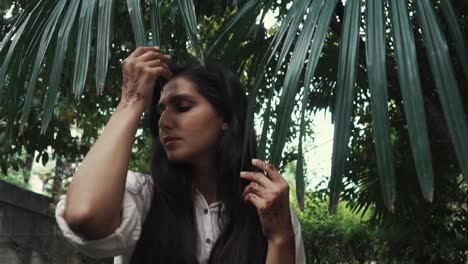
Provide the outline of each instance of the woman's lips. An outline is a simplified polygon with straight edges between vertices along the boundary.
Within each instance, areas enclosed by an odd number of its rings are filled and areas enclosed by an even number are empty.
[[[168,137],[170,136],[163,138],[163,143],[165,147],[171,147],[175,145],[180,138],[172,137]]]
[[[173,139],[175,140],[170,140],[165,142],[164,146],[169,149],[172,148],[174,148],[179,140],[180,139]]]

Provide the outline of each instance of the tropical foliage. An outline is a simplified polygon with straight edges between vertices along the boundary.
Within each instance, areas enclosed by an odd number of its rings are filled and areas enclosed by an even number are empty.
[[[299,134],[298,162],[296,179],[298,200],[303,208],[304,190],[303,137],[307,134],[305,128],[311,112],[321,108],[331,108],[335,123],[335,135],[330,186],[330,211],[335,212],[341,191],[343,175],[351,179],[352,173],[346,169],[350,155],[350,136],[354,125],[357,97],[366,96],[365,114],[373,113],[368,122],[372,127],[380,195],[389,210],[394,212],[396,197],[402,193],[396,189],[397,172],[390,111],[396,106],[403,115],[409,136],[407,148],[411,148],[420,193],[428,202],[434,199],[434,164],[428,127],[426,81],[431,81],[431,99],[438,100],[434,111],[445,121],[439,122],[453,148],[455,172],[468,177],[468,129],[460,87],[468,80],[468,61],[464,36],[460,26],[466,17],[456,15],[453,4],[464,7],[463,3],[448,1],[405,1],[317,0],[295,1],[221,1],[208,4],[202,1],[182,0],[173,1],[107,0],[76,1],[66,0],[39,0],[34,2],[12,1],[19,12],[3,24],[4,35],[0,47],[0,118],[3,166],[13,159],[21,145],[38,151],[69,134],[59,123],[69,115],[94,114],[100,119],[99,110],[109,111],[117,97],[92,96],[91,86],[101,95],[107,85],[114,85],[110,67],[136,46],[159,44],[179,61],[185,61],[193,54],[202,64],[204,59],[217,58],[239,72],[248,90],[250,101],[250,125],[255,112],[264,117],[259,142],[261,156],[276,164],[286,164],[283,151],[285,144],[298,130]],[[280,23],[269,31],[263,25],[266,15],[273,11]],[[54,145],[64,156],[68,147],[79,149],[70,137],[69,144]],[[32,133],[33,142],[22,141],[15,136]],[[117,29],[132,27],[133,39],[125,32]],[[395,89],[396,97],[389,96],[388,87]],[[80,122],[87,122],[83,115]]]
[[[37,159],[45,163],[54,158],[58,164],[52,185],[60,184],[68,176],[66,164],[78,163],[96,139],[118,102],[120,94],[120,62],[138,45],[161,44],[164,50],[172,54],[175,62],[184,62],[193,58],[218,59],[239,73],[251,99],[251,112],[263,121],[258,131],[261,156],[280,163],[286,177],[297,180],[290,188],[298,193],[298,200],[304,199],[304,212],[297,211],[301,221],[308,263],[363,263],[371,260],[380,263],[467,263],[468,193],[466,182],[466,139],[458,134],[466,124],[468,101],[467,55],[468,5],[465,1],[352,1],[321,0],[293,1],[193,1],[194,12],[189,1],[118,1],[11,0],[0,3],[0,80],[0,165],[10,181],[20,185],[27,179],[34,152],[38,151]],[[331,200],[329,189],[315,190],[306,187],[310,178],[303,175],[307,161],[302,159],[304,144],[313,137],[310,119],[315,111],[329,109],[335,122],[334,163]],[[147,170],[148,131],[139,130],[134,146],[131,170]],[[343,202],[335,216],[326,215],[328,204],[335,209],[340,188]],[[273,14],[279,20],[271,27],[265,25]],[[46,150],[49,145],[54,151],[51,158]],[[63,45],[69,25],[68,45]],[[58,77],[58,85],[49,85]],[[299,135],[299,145],[293,143]],[[73,11],[77,16],[66,15]]]

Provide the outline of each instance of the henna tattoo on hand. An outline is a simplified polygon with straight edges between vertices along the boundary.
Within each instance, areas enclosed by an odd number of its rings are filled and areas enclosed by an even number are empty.
[[[126,96],[128,101],[130,101],[135,102],[140,100],[144,98],[144,96],[136,89],[132,89],[128,91],[127,90]]]
[[[128,73],[125,73],[124,71],[123,78],[123,89],[127,89],[129,80]]]

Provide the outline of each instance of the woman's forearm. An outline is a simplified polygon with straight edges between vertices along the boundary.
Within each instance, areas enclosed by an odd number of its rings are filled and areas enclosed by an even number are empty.
[[[121,223],[122,203],[124,195],[126,179],[131,151],[136,133],[142,113],[148,108],[152,100],[157,78],[162,77],[169,79],[173,76],[165,62],[171,59],[169,55],[161,53],[159,47],[139,47],[130,54],[122,63],[122,71],[123,85],[120,103],[108,122],[103,132],[86,156],[75,175],[68,189],[65,213],[64,217],[71,229],[83,237],[90,239],[98,239],[112,233]]]
[[[129,161],[136,132],[142,112],[142,108],[135,104],[120,104],[112,115],[98,139],[89,151],[76,172],[67,190],[67,196],[65,218],[71,228],[82,236],[89,239],[97,239],[112,233],[121,223],[121,210]]]
[[[295,264],[295,242],[294,235],[290,236],[290,237],[273,241],[268,241],[268,249],[267,253],[266,264]]]

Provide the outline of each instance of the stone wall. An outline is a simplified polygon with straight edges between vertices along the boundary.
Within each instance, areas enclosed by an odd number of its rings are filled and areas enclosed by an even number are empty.
[[[21,188],[6,182],[0,180],[0,264],[53,264],[58,263],[63,264],[74,263],[72,264],[91,263],[112,263],[112,259],[100,260],[96,260],[90,259],[78,253],[76,249],[64,239],[61,232],[56,223],[54,215],[55,203],[53,199]]]

